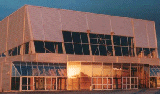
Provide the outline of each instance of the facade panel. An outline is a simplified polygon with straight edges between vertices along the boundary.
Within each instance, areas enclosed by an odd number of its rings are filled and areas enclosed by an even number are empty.
[[[25,7],[22,7],[22,8],[16,11],[16,12],[9,16],[9,22],[8,33],[7,48],[7,49],[11,49],[23,43],[23,32],[24,18],[24,13]]]
[[[2,87],[3,91],[10,91],[11,89],[10,85],[11,87],[11,79],[10,81],[11,77],[10,75],[11,73],[11,66],[10,68],[11,64],[10,62],[3,62],[3,66],[2,75]]]
[[[147,35],[146,26],[146,21],[137,19],[132,20],[134,21],[134,27],[135,41],[136,41],[135,46],[137,47],[141,47],[148,48],[149,47]]]
[[[62,30],[67,31],[82,32],[86,32],[87,30],[86,16],[85,13],[81,12],[78,12],[66,10],[58,10],[60,11],[62,26]]]
[[[147,30],[149,41],[149,47],[152,48],[157,48],[156,43],[157,39],[156,41],[156,35],[154,31],[154,22],[148,21],[147,22]]]
[[[30,6],[28,6],[28,11],[30,20],[31,26],[33,37],[34,40],[44,40],[45,39],[44,36],[44,28],[43,27],[44,23],[43,25],[42,14],[42,8],[38,7]]]
[[[46,41],[50,41],[63,42],[62,32],[61,27],[61,21],[60,14],[58,9],[48,8],[42,8],[43,23],[44,29],[44,36]]]
[[[105,15],[101,15],[90,13],[86,13],[87,17],[87,19],[88,29],[92,32],[90,33],[104,34],[111,34],[111,29],[110,20],[109,16]]]
[[[24,35],[24,42],[28,42],[33,39],[31,29],[30,25],[31,27],[30,23],[30,19],[28,14],[29,14],[27,10],[28,8],[27,7],[29,6],[26,6],[25,9],[25,16],[24,14],[25,20],[25,26],[24,30],[25,28]]]
[[[116,36],[117,35],[125,36],[129,36],[133,37],[133,31],[132,27],[131,18],[120,17],[116,16],[112,16],[110,17],[111,19],[112,29]]]
[[[7,27],[8,17],[6,18],[0,22],[0,47],[1,45],[0,50],[0,54],[1,54],[6,51],[6,43],[7,31]]]

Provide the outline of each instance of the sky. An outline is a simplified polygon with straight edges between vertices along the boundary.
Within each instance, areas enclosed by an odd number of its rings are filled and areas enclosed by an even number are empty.
[[[4,18],[12,13],[18,9],[26,4],[29,5],[41,6],[55,8],[66,9],[79,11],[96,13],[99,14],[105,14],[114,16],[118,16],[135,18],[139,19],[150,20],[155,21],[156,25],[156,29],[158,45],[158,52],[160,56],[160,0],[0,0],[0,20],[4,19]]]

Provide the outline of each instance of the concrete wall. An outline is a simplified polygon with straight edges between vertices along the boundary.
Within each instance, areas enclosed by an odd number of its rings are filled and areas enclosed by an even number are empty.
[[[11,62],[3,62],[3,66],[2,75],[2,88],[3,92],[10,91],[11,89],[11,68],[12,70],[11,66]]]

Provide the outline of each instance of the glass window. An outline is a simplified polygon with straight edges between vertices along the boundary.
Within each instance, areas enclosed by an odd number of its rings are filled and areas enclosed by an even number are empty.
[[[81,37],[82,43],[88,43],[88,38],[87,33],[81,33]]]
[[[55,53],[55,46],[53,42],[45,42],[46,53]]]
[[[62,47],[62,43],[58,43],[58,53],[63,53]]]
[[[44,42],[42,41],[34,41],[35,47],[36,54],[37,53],[45,53],[44,44]]]
[[[72,32],[72,36],[74,44],[75,43],[81,43],[80,37],[80,33],[76,32]]]
[[[73,47],[72,43],[65,43],[65,49],[67,54],[74,54]]]
[[[20,86],[20,77],[11,77],[11,90],[19,90]]]
[[[114,45],[120,45],[120,36],[113,36],[113,39]]]
[[[122,47],[122,50],[123,56],[129,56],[128,51],[128,47]]]
[[[93,44],[98,44],[97,39],[90,39],[90,43]]]
[[[121,49],[121,47],[114,46],[116,47],[114,47],[115,49],[115,56],[122,56]]]
[[[127,37],[121,37],[121,45],[124,46],[128,46],[127,42],[128,43],[127,41]]]
[[[84,55],[90,55],[89,46],[88,44],[82,44],[83,52]]]
[[[24,44],[25,48],[24,46],[25,50],[25,54],[28,54],[29,52],[29,42],[28,42]]]
[[[112,77],[112,63],[103,63],[103,77]]]
[[[18,54],[17,51],[17,47],[16,47],[12,49],[12,56],[16,56]]]
[[[107,46],[107,55],[109,56],[113,56],[112,46]]]
[[[106,56],[107,55],[106,50],[106,49],[105,45],[99,45],[100,55],[102,55]]]
[[[82,48],[81,44],[74,44],[74,48],[75,54],[79,54],[82,55]]]
[[[92,53],[92,55],[99,55],[99,46],[97,45],[91,45]]]
[[[65,31],[61,32],[63,33],[64,42],[72,42],[71,32]]]

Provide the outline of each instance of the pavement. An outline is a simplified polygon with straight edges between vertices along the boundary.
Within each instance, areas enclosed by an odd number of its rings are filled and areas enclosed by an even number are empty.
[[[35,91],[21,92],[6,92],[0,93],[1,94],[160,94],[160,89],[137,89],[133,90],[107,90],[103,91],[105,90],[90,91]]]

